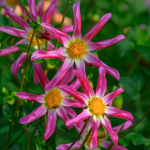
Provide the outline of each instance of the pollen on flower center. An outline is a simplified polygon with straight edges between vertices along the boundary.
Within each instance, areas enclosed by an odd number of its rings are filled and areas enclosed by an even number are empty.
[[[37,38],[35,34],[32,41],[32,45],[34,46],[38,46],[37,39]],[[31,30],[28,37],[28,41],[30,42],[32,37],[33,31],[34,30]],[[44,44],[44,40],[38,39],[38,41],[40,45]]]
[[[47,93],[47,94],[44,99],[46,103],[45,103],[48,108],[51,109],[55,109],[59,107],[61,103],[63,98],[61,94],[61,91],[58,89],[55,88],[53,89],[48,92]]]
[[[11,6],[15,6],[18,2],[18,0],[6,0],[7,5]]]
[[[101,98],[95,97],[91,99],[90,98],[89,104],[88,104],[90,112],[94,115],[102,115],[105,111],[105,106],[106,106],[103,102]]]
[[[86,48],[85,44],[80,42],[76,42],[76,43],[71,44],[70,48],[68,50],[70,51],[68,51],[71,57],[76,58],[80,58],[84,55]]]

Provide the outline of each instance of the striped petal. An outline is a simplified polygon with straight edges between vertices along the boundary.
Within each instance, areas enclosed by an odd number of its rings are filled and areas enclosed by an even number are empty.
[[[75,59],[75,63],[79,71],[80,70],[83,74],[87,74],[85,72],[85,63],[83,59]]]

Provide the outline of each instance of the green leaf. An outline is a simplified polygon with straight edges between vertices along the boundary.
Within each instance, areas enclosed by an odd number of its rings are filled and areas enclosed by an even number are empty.
[[[10,105],[6,102],[4,102],[3,109],[2,111],[4,116],[5,116],[6,119],[11,120],[13,119],[14,111],[15,110],[13,106]]]
[[[39,142],[36,142],[36,150],[45,150],[40,144]]]
[[[58,63],[58,59],[45,59],[45,60],[48,64],[49,65],[52,67],[53,67]]]
[[[142,135],[138,133],[130,133],[123,138],[132,140],[133,144],[135,145],[139,145],[143,144],[147,145],[149,143],[147,139]]]
[[[129,140],[127,139],[119,139],[119,142],[122,146],[127,147],[129,144]]]

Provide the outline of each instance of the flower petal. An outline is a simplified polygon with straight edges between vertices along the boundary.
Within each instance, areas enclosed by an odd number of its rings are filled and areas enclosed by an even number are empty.
[[[28,23],[18,16],[11,10],[8,8],[6,7],[4,8],[7,15],[11,18],[24,29],[27,31],[31,28],[30,27]],[[18,34],[19,34],[19,33],[18,32]]]
[[[17,73],[23,62],[27,57],[27,53],[25,53],[23,52],[18,58],[11,66],[11,70],[15,77],[16,77]]]
[[[46,114],[47,110],[47,108],[43,105],[45,104],[41,105],[33,111],[28,115],[21,118],[19,121],[21,124],[26,124],[31,122],[42,116]]]
[[[57,0],[52,0],[49,6],[44,14],[42,18],[42,21],[48,23],[48,25],[51,21],[53,14],[54,11],[56,6]]]
[[[36,63],[32,63],[34,67],[34,68],[36,71],[40,80],[41,84],[43,88],[44,90],[46,86],[50,81],[47,77],[45,73],[41,67],[37,64]]]
[[[82,87],[85,94],[90,98],[92,96],[94,96],[94,91],[91,87],[89,82],[87,78],[82,72],[78,70],[74,70],[74,72],[78,79],[81,84]]]
[[[10,47],[9,47],[5,49],[0,50],[0,57],[3,56],[7,55],[14,52],[18,51],[20,49],[16,46],[12,46]]]
[[[89,52],[88,52],[86,56],[84,58],[85,61],[89,63],[91,63],[95,66],[99,68],[100,67],[102,66],[106,68],[106,72],[112,76],[116,79],[119,80],[120,76],[119,72],[115,69],[109,67],[104,63],[97,58],[93,53]]]
[[[38,74],[35,68],[34,69],[34,83],[37,84],[38,84],[40,79],[39,78]],[[37,65],[41,66],[41,63],[37,63]]]
[[[56,29],[50,25],[46,23],[45,23],[40,24],[54,36],[54,38],[55,38],[60,42],[63,44],[67,43],[71,38],[71,36],[60,31]]]
[[[29,7],[30,13],[34,20],[35,22],[36,20],[38,15],[36,7],[35,0],[27,0]]]
[[[88,45],[89,52],[90,51],[92,51],[104,48],[108,47],[117,43],[126,38],[125,37],[124,35],[119,35],[117,36],[116,37],[111,39],[98,42],[90,42]]]
[[[124,122],[124,123],[113,128],[113,129],[117,134],[122,127],[123,125],[123,128],[121,132],[122,132],[127,129],[132,125],[132,122],[131,121],[128,121]]]
[[[121,87],[118,88],[118,89],[113,92],[110,93],[106,95],[102,98],[105,104],[113,105],[112,104],[113,99],[123,92],[124,92],[123,88]]]
[[[22,99],[24,99],[30,101],[41,103],[45,103],[44,99],[45,95],[46,94],[36,95],[32,94],[23,92],[19,92],[15,95]]]
[[[37,59],[46,59],[51,58],[51,59],[60,57],[60,55],[56,53],[58,52],[56,51],[47,51],[41,50],[37,50],[32,54],[31,59],[31,61],[33,61]]]
[[[129,120],[133,122],[134,122],[134,120],[132,114],[126,111],[121,110],[116,108],[112,106],[106,106],[105,111],[106,114],[116,117],[124,119]]]
[[[80,70],[84,75],[85,73],[85,64],[83,59],[75,59],[75,63],[79,71]]]
[[[84,105],[80,103],[76,100],[74,100],[68,97],[66,97],[65,99],[64,97],[62,104],[63,106],[72,107],[80,108],[84,108]]]
[[[87,96],[83,93],[81,93],[77,91],[69,86],[65,85],[61,85],[60,87],[59,85],[59,88],[67,93],[73,97],[78,101],[83,104],[87,104],[86,103]]]
[[[118,136],[112,129],[111,124],[107,117],[105,116],[104,116],[100,118],[102,124],[105,129],[111,138],[114,143],[115,146],[117,146],[118,142]]]
[[[100,67],[99,70],[99,76],[96,90],[96,96],[100,97],[101,98],[104,96],[107,89],[107,81],[105,77],[106,72],[106,68],[102,67]]]
[[[45,131],[44,138],[43,140],[47,140],[53,133],[55,130],[56,125],[57,117],[56,111],[53,111],[49,110],[48,113],[46,125]]]
[[[27,32],[23,30],[11,27],[7,26],[1,26],[0,29],[0,31],[14,36],[25,38],[27,37]]]
[[[77,78],[74,82],[69,85],[70,87],[76,90],[81,86],[81,85],[78,79]]]
[[[74,20],[73,32],[73,36],[76,37],[81,37],[81,22],[80,7],[80,1],[79,1],[73,5]]]
[[[66,25],[68,26],[63,26],[62,28],[62,32],[67,33],[74,31],[73,30],[73,25]]]
[[[91,40],[101,29],[111,17],[113,15],[110,13],[106,14],[105,14],[95,26],[89,30],[87,34],[82,38],[87,41],[88,44]]]
[[[39,17],[42,17],[43,13],[43,8],[44,2],[43,1],[39,1],[38,3],[38,7],[39,13],[38,12]]]
[[[91,116],[88,111],[88,109],[83,109],[83,111],[76,117],[66,122],[66,126],[69,126],[82,121]]]

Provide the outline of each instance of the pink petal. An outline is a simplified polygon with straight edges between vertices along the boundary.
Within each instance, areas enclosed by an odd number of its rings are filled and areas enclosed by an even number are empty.
[[[78,101],[83,104],[87,104],[86,103],[87,96],[83,93],[81,93],[75,90],[69,86],[63,85],[61,86],[59,86],[59,88],[67,93],[73,97]]]
[[[18,51],[20,49],[16,46],[12,46],[10,47],[9,47],[5,49],[0,50],[0,57],[3,56],[7,55],[14,52]]]
[[[81,22],[80,7],[80,1],[79,1],[73,5],[74,20],[73,32],[73,36],[76,37],[81,37]]]
[[[19,92],[15,95],[22,99],[24,99],[30,101],[41,103],[45,103],[44,99],[45,95],[46,94],[36,95],[23,92]]]
[[[85,61],[89,63],[91,63],[95,66],[99,68],[100,67],[102,66],[106,68],[106,72],[112,76],[116,79],[119,80],[120,76],[119,72],[115,69],[109,67],[104,63],[97,58],[93,53],[89,52],[88,52],[86,56],[84,58]]]
[[[33,61],[37,59],[46,59],[51,58],[51,59],[60,57],[60,55],[56,53],[58,52],[56,51],[47,51],[41,50],[37,50],[32,54],[31,59],[31,61]]]
[[[11,70],[15,77],[16,77],[17,73],[23,62],[27,57],[27,53],[25,53],[23,52],[18,58],[11,66]]]
[[[132,114],[128,112],[121,110],[111,106],[106,106],[105,113],[112,116],[124,119],[129,120],[133,122],[134,122],[134,120]]]
[[[24,44],[28,44],[30,43],[26,40],[28,39],[23,39],[21,40],[14,45]]]
[[[96,90],[96,96],[103,98],[102,97],[104,96],[107,89],[107,81],[105,77],[106,69],[104,67],[100,67],[99,70],[99,76]]]
[[[62,32],[67,33],[74,31],[73,30],[73,25],[66,25],[68,26],[63,26],[62,28]],[[59,30],[59,29],[58,28],[58,30]]]
[[[56,111],[53,111],[49,110],[48,113],[46,125],[44,137],[43,141],[44,139],[45,141],[52,135],[55,130],[56,125],[57,117]]]
[[[30,13],[34,20],[35,22],[38,15],[36,7],[35,0],[27,0],[29,7]]]
[[[110,13],[106,14],[105,14],[95,26],[89,30],[89,32],[82,38],[87,41],[88,44],[91,40],[101,29],[111,17],[113,15]]]
[[[62,47],[58,48],[60,49],[54,50],[57,51],[58,54],[62,56],[67,57],[68,55],[66,52],[66,48]]]
[[[105,48],[115,44],[119,42],[124,39],[125,39],[125,36],[123,35],[119,35],[114,38],[108,40],[97,42],[90,42],[88,45],[89,51],[93,51],[99,49]]]
[[[105,116],[104,116],[100,118],[102,124],[105,129],[111,138],[114,143],[115,146],[117,146],[118,142],[118,136],[112,129],[111,124],[107,117]]]
[[[53,50],[54,49],[54,45],[52,43],[48,42],[48,50]]]
[[[47,107],[46,109],[44,105],[45,104],[41,105],[33,111],[28,115],[21,118],[19,121],[21,124],[26,124],[31,122],[42,116],[46,114],[47,110]]]
[[[83,111],[76,117],[66,122],[66,126],[69,126],[82,121],[91,116],[88,111],[88,109],[83,109]]]
[[[77,78],[74,82],[69,85],[70,87],[76,90],[81,86],[81,85],[78,79]]]
[[[75,59],[75,63],[79,71],[80,70],[84,75],[85,73],[85,63],[83,59]]]
[[[67,107],[65,107],[65,108],[67,112],[67,113],[71,119],[75,118],[77,115],[75,111],[71,108]],[[84,121],[81,122],[77,123],[74,124],[74,125],[78,133],[81,131],[84,125]]]
[[[93,149],[97,147],[97,130],[100,124],[100,120],[99,119],[96,123],[93,119],[92,131],[92,135],[90,145],[91,148]]]
[[[72,143],[68,143],[70,144],[62,144],[57,146],[56,149],[57,150],[67,150]],[[81,145],[79,141],[78,141],[72,146],[71,150],[80,148]]]
[[[81,84],[82,87],[85,94],[90,98],[92,96],[94,96],[94,91],[91,87],[89,82],[87,78],[82,72],[78,70],[74,70],[74,72],[78,79]]]
[[[40,80],[41,84],[43,88],[44,90],[46,86],[49,82],[50,82],[42,68],[37,64],[36,63],[32,63],[34,67],[34,68],[36,71]]]
[[[27,37],[27,32],[23,30],[11,27],[5,26],[1,26],[0,29],[0,31],[14,36],[25,38]]]
[[[99,146],[103,148],[108,149],[112,142],[109,141],[105,139],[101,139],[100,145]],[[119,145],[118,145],[115,147],[114,145],[111,150],[129,150],[124,147]]]
[[[123,126],[122,132],[127,129],[132,125],[132,122],[130,121],[126,121],[126,122],[113,128],[114,132],[118,133],[122,127]]]
[[[80,103],[76,100],[74,100],[68,97],[66,97],[65,99],[64,97],[62,104],[63,106],[72,107],[80,108],[84,108],[84,105]]]
[[[30,28],[29,24],[21,18],[18,16],[12,11],[9,8],[5,7],[4,9],[5,9],[5,11],[6,13],[9,17],[12,18],[16,23],[19,24],[22,28],[25,29],[27,32]],[[19,32],[19,31],[18,31]],[[19,33],[18,34],[19,34]]]
[[[55,38],[63,44],[67,43],[71,38],[71,36],[60,31],[56,29],[50,25],[46,23],[44,23],[40,24],[54,36],[54,38]]]
[[[1,0],[3,1],[0,1],[0,6],[4,6],[5,5],[5,1]]]
[[[53,14],[54,11],[56,6],[57,0],[52,0],[49,6],[44,14],[42,18],[42,21],[48,23],[48,25],[51,21]]]
[[[38,84],[40,79],[39,78],[38,74],[35,68],[34,69],[34,83],[37,84]],[[39,64],[38,62],[37,65],[41,66],[40,62]]]
[[[38,3],[38,7],[39,13],[38,14],[41,18],[43,14],[43,6],[44,2],[43,1],[39,1]]]
[[[124,92],[123,88],[121,87],[120,86],[117,90],[108,94],[103,97],[103,100],[105,104],[112,104],[113,99],[123,92]]]

